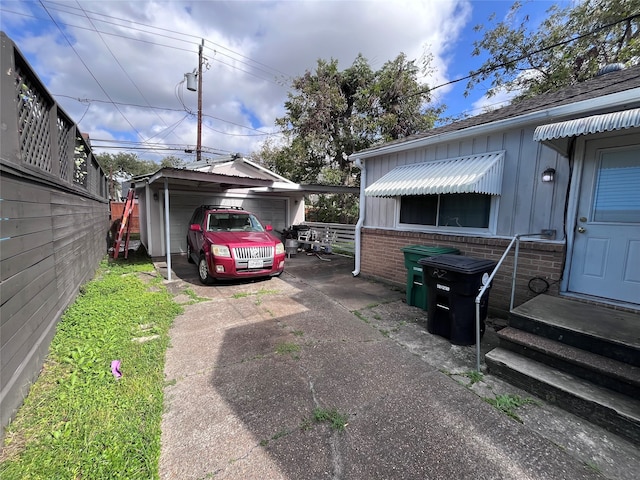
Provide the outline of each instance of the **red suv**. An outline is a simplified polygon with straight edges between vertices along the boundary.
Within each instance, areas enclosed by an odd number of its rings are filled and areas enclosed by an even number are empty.
[[[283,243],[271,233],[272,229],[270,225],[263,226],[254,215],[238,207],[203,205],[196,209],[191,218],[187,239],[187,255],[189,263],[197,263],[200,281],[204,284],[209,284],[216,279],[232,279],[274,276],[280,275],[284,269],[285,259],[285,249]]]

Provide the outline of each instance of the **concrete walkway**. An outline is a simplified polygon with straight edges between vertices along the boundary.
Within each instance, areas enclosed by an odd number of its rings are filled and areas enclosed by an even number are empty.
[[[632,479],[640,469],[638,447],[540,401],[515,409],[519,422],[482,400],[510,393],[530,397],[488,375],[471,385],[475,363],[475,347],[452,346],[447,340],[426,333],[426,312],[403,302],[404,294],[390,287],[352,276],[353,259],[336,255],[319,257],[300,254],[287,260],[286,272],[279,278],[255,282],[223,284],[206,287],[199,284],[195,267],[179,255],[172,258],[173,281],[166,284],[186,310],[173,324],[165,368],[166,381],[160,468],[161,479],[475,479]],[[315,421],[322,414],[345,419],[343,429],[333,428],[328,421]],[[487,328],[482,344],[483,352],[492,348],[496,340],[492,328]],[[194,294],[206,301],[189,304]]]

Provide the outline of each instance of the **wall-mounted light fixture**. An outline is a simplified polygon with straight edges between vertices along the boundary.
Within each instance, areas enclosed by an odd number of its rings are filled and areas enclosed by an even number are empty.
[[[553,182],[555,178],[555,176],[556,170],[552,168],[548,167],[550,168],[545,169],[542,174],[542,182]]]
[[[153,196],[154,201],[158,201],[159,198],[158,193],[154,193]]]

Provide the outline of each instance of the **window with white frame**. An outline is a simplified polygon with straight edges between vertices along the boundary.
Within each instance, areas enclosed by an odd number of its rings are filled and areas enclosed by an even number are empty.
[[[455,194],[422,195],[400,196],[400,206],[399,223],[404,224],[454,228],[489,228],[491,215],[492,195],[473,193]]]

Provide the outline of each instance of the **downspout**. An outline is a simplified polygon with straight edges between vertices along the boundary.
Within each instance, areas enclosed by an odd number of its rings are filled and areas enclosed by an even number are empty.
[[[366,168],[364,163],[360,158],[356,158],[354,164],[361,170],[360,185],[359,216],[355,231],[355,268],[351,275],[355,276],[359,275],[361,262],[361,231],[365,217],[365,196],[364,192],[366,184]]]
[[[165,177],[164,182],[164,199],[165,221],[165,231],[166,239],[165,243],[166,249],[167,279],[168,281],[172,281],[172,270],[170,246],[170,229],[169,206],[169,199],[168,178]]]

